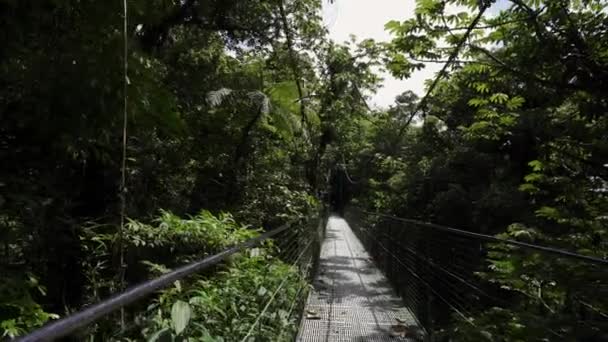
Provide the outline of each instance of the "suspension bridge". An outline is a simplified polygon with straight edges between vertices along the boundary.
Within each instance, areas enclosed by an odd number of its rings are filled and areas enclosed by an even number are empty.
[[[51,341],[75,335],[80,330],[127,306],[153,295],[157,291],[193,274],[220,264],[232,255],[249,251],[268,240],[275,241],[277,256],[287,263],[312,285],[299,288],[288,307],[281,309],[288,321],[299,322],[299,328],[294,334],[286,333],[280,339],[286,341],[319,342],[366,341],[429,341],[446,339],[446,328],[453,324],[463,324],[490,341],[505,340],[495,334],[502,324],[515,324],[511,322],[496,322],[496,332],[480,331],[473,317],[475,313],[489,311],[506,312],[513,297],[502,288],[484,279],[480,274],[489,269],[489,259],[497,253],[548,258],[571,269],[585,270],[585,285],[577,284],[575,289],[565,288],[576,307],[575,320],[569,324],[579,331],[586,331],[591,341],[602,341],[608,328],[608,315],[593,304],[593,295],[607,293],[608,287],[604,280],[608,265],[608,260],[544,246],[498,238],[494,236],[351,208],[346,210],[344,217],[324,214],[307,222],[295,222],[266,232],[255,238],[174,270],[159,277],[133,287],[71,315],[51,323],[23,337],[19,341]],[[270,310],[271,304],[284,289],[287,278],[270,290],[265,302],[261,303],[255,322],[245,327],[243,336],[223,336],[223,341],[267,341],[260,334],[264,327],[277,325],[278,315]],[[539,292],[539,306],[529,307],[529,320],[525,323],[552,336],[552,340],[567,340],[568,330],[551,325],[551,315],[558,314],[546,306]],[[199,317],[201,325],[214,317]]]
[[[305,306],[305,314],[297,340],[302,342],[339,341],[389,341],[393,338],[418,337],[419,327],[412,313],[403,303],[392,288],[388,280],[376,266],[364,247],[343,218],[334,216],[329,218],[326,236],[321,249],[318,273],[311,293]]]

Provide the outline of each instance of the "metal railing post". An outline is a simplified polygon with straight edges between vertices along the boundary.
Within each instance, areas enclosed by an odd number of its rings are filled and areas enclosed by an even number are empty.
[[[433,342],[434,340],[434,332],[433,313],[432,308],[433,296],[430,287],[426,285],[426,303],[427,325],[427,337],[428,341]],[[425,256],[429,262],[432,258],[429,240],[430,242],[430,237],[424,237],[425,249]],[[431,280],[429,276],[426,281],[430,286]],[[430,270],[425,270],[425,276],[430,274]]]

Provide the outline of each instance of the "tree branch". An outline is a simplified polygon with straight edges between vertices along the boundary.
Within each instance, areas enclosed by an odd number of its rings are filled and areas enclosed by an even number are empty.
[[[366,108],[370,113],[371,111],[371,109],[367,103],[359,88],[356,84],[353,84],[354,88],[355,91],[357,95],[362,103]]]
[[[469,36],[475,27],[481,19],[488,6],[484,4],[480,9],[477,15],[469,25],[467,30],[450,55],[447,61],[439,72],[436,78],[435,78],[424,96],[412,112],[409,118],[406,122],[400,129],[397,136],[399,140],[420,109],[426,105],[427,100],[430,95],[434,90],[442,76],[446,73],[446,71],[449,66],[458,55],[460,50],[467,40]]]
[[[530,18],[520,18],[518,19],[508,20],[506,21],[493,24],[490,25],[480,26],[475,27],[475,30],[484,29],[490,29],[499,27],[507,25],[513,23],[521,22],[526,20]],[[432,29],[428,31],[434,33],[439,32],[445,32],[464,31],[468,29],[468,27],[457,27],[451,28],[447,25],[445,23],[445,18],[444,21],[444,25],[446,26],[441,27],[437,27],[433,29]]]
[[[530,7],[524,2],[520,0],[509,0],[516,5],[527,13],[528,13],[529,17],[528,19],[531,20],[534,27],[534,29],[539,40],[546,43],[547,41],[546,32],[539,24],[537,20],[538,16],[546,7],[546,6],[537,11]]]
[[[454,63],[471,64],[478,64],[490,66],[495,66],[495,64],[485,62],[476,60],[453,60],[450,62]],[[446,63],[449,61],[447,60],[438,60],[422,59],[414,58],[410,57],[409,59],[415,61],[415,62],[426,63]]]
[[[553,87],[558,87],[571,88],[571,85],[552,82],[548,80],[542,78],[537,75],[516,69],[510,66],[505,62],[501,60],[493,54],[488,50],[484,48],[471,44],[467,45],[472,49],[480,52],[497,64],[497,66],[513,74],[527,79],[532,80],[538,83]]]
[[[235,150],[234,164],[237,169],[240,169],[240,163],[242,158],[244,157],[245,151],[250,134],[258,120],[262,117],[263,113],[263,106],[261,103],[255,116],[251,118],[251,119],[243,129],[242,134],[240,141]]]
[[[274,25],[274,22],[262,27],[249,27],[241,25],[236,20],[232,20],[221,13],[216,13],[215,17],[206,21],[198,15],[197,6],[208,6],[209,3],[201,4],[201,0],[185,0],[182,5],[166,17],[160,23],[145,29],[141,39],[143,50],[151,51],[155,48],[163,45],[171,28],[180,25],[195,25],[199,28],[204,30],[233,32],[237,31],[258,32],[266,30]]]
[[[141,40],[144,49],[150,51],[155,47],[161,45],[165,40],[170,28],[184,21],[192,11],[198,0],[185,0],[185,2],[176,10],[171,14],[166,17],[158,24],[149,28],[145,28],[145,30]]]
[[[278,0],[281,19],[288,49],[290,64],[295,81],[300,101],[299,100],[301,118],[303,126],[310,128],[307,119],[306,119],[304,95],[303,87],[301,83],[299,70],[296,57],[295,52],[293,48],[293,42],[289,25],[286,12],[284,6],[283,0]]]

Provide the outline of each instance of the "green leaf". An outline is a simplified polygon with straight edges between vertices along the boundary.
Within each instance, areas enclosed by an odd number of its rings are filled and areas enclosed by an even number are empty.
[[[535,211],[535,212],[537,216],[555,220],[557,219],[561,216],[558,210],[555,208],[547,206],[544,206],[539,209]]]
[[[508,109],[513,110],[520,108],[525,102],[525,100],[523,97],[519,96],[515,96],[507,101],[506,105]]]
[[[384,27],[386,31],[388,31],[392,33],[398,32],[399,31],[401,27],[400,22],[395,20],[390,20],[392,21],[387,22]]]
[[[496,93],[490,96],[490,102],[498,104],[502,104],[508,101],[509,98],[507,94],[501,93]]]
[[[532,194],[536,193],[541,190],[536,186],[533,184],[528,183],[524,183],[519,186],[519,190],[523,192],[526,192]]]
[[[476,107],[480,107],[488,103],[489,102],[485,99],[477,98],[473,98],[468,101],[469,106]]]
[[[541,161],[537,160],[533,160],[528,163],[529,166],[532,167],[533,171],[535,172],[539,172],[543,170],[543,164]]]
[[[515,267],[512,261],[510,260],[491,260],[491,265],[488,267],[492,270],[500,273],[504,273],[508,274],[511,273],[515,271]]]
[[[524,179],[526,182],[531,183],[540,181],[544,179],[544,175],[539,173],[532,173],[525,176]]]
[[[442,4],[442,2],[434,0],[419,0],[416,7],[415,12],[418,15],[431,14],[437,11],[441,8]]]
[[[0,331],[4,331],[2,337],[4,337],[8,336],[9,338],[13,338],[19,335],[22,331],[17,326],[15,319],[8,319],[10,320],[5,320],[1,322],[0,323]]]
[[[173,341],[173,340],[170,328],[165,328],[158,331],[157,331],[146,340],[149,342],[169,342]]]
[[[472,132],[477,131],[484,130],[490,127],[490,123],[486,121],[477,121],[479,122],[474,122],[469,128],[469,130],[474,131]]]
[[[473,88],[478,92],[484,94],[482,93],[487,93],[490,91],[489,86],[488,84],[481,82],[474,82],[472,85]]]
[[[221,339],[217,339],[213,337],[207,333],[202,337],[201,342],[217,342],[222,341]]]
[[[268,88],[268,93],[270,98],[275,106],[279,106],[293,113],[299,113],[299,95],[295,81],[285,81],[274,84]]]
[[[504,126],[514,126],[517,121],[516,122],[516,117],[511,115],[502,115],[499,119],[499,123]]]
[[[173,326],[176,334],[181,334],[185,329],[188,324],[191,317],[191,309],[189,304],[183,301],[179,300],[173,304],[171,311],[171,317]]]

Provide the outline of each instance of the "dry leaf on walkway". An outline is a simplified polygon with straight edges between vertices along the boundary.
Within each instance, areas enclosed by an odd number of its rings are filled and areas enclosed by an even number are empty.
[[[408,334],[408,328],[404,325],[400,324],[396,324],[391,327],[392,328],[391,335],[393,337],[406,337]]]
[[[307,310],[306,320],[307,319],[314,320],[318,320],[321,319],[321,316],[316,312],[312,310]]]

